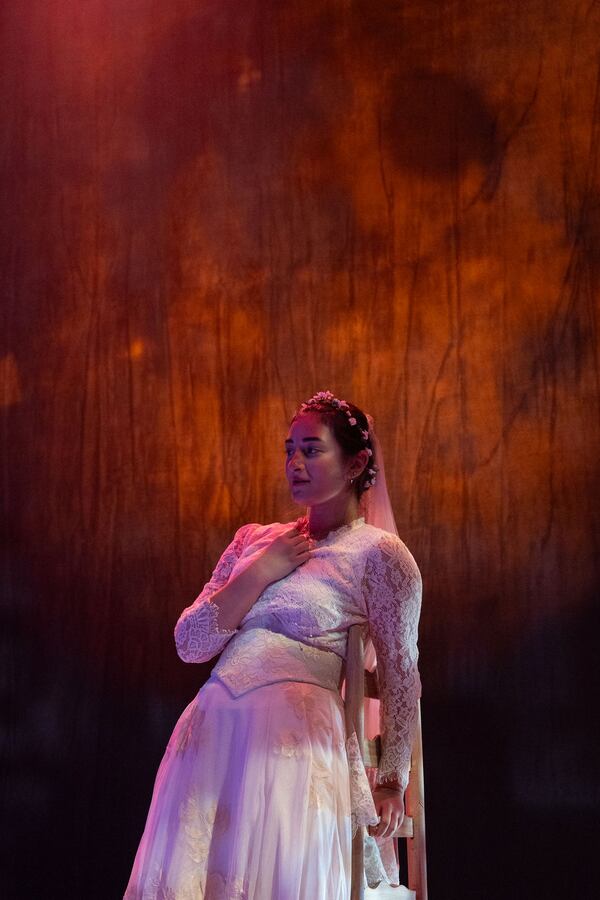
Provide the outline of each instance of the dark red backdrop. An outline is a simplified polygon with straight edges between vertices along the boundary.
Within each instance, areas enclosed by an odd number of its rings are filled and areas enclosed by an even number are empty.
[[[590,873],[598,795],[596,655],[598,614],[592,603],[598,580],[599,336],[598,54],[600,7],[571,0],[403,0],[235,0],[135,0],[7,0],[2,4],[1,271],[2,510],[5,535],[2,615],[8,720],[4,733],[6,831],[1,865],[11,897],[120,898],[141,832],[155,772],[172,726],[211,668],[186,666],[176,657],[171,631],[180,610],[196,596],[237,525],[296,516],[284,485],[282,445],[288,418],[299,401],[324,388],[365,406],[379,425],[400,532],[420,564],[425,583],[421,634],[429,863],[432,898],[554,897],[566,886],[573,897]]]

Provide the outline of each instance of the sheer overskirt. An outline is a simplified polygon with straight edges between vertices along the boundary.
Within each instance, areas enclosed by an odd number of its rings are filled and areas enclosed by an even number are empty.
[[[124,900],[349,900],[352,832],[348,760],[346,755],[343,703],[339,694],[314,684],[283,682],[265,685],[236,698],[214,676],[205,684],[178,719],[157,773],[151,803]]]

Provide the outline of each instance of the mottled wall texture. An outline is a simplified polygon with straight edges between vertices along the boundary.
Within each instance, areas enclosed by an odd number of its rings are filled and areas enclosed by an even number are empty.
[[[287,521],[302,511],[290,501],[283,474],[283,439],[292,410],[316,390],[328,389],[367,408],[379,426],[400,533],[418,560],[424,579],[421,649],[430,890],[436,900],[591,896],[582,886],[596,866],[594,822],[600,812],[596,673],[599,512],[600,5],[571,0],[2,0],[1,25],[0,397],[2,417],[2,635],[5,703],[2,868],[3,898],[120,898],[147,812],[154,775],[175,720],[211,671],[178,660],[171,633],[179,612],[195,598],[236,527],[245,522]]]

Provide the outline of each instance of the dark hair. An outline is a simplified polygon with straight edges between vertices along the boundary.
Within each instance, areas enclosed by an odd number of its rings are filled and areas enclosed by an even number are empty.
[[[298,410],[291,419],[290,425],[305,414],[313,413],[321,422],[329,427],[341,449],[345,459],[350,459],[363,449],[369,448],[372,452],[363,470],[353,482],[352,487],[358,499],[369,488],[371,476],[368,469],[376,467],[375,451],[370,437],[365,441],[361,433],[361,429],[368,431],[369,425],[366,415],[360,408],[347,400],[347,404],[351,414],[356,420],[356,425],[350,424],[349,418],[344,410],[333,406],[329,402],[325,401],[312,404],[307,408]]]

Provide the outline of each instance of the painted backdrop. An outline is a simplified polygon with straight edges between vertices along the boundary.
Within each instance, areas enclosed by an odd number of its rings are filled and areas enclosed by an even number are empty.
[[[421,649],[430,893],[437,899],[587,896],[600,805],[596,673],[599,506],[599,75],[600,6],[575,0],[169,0],[5,0],[0,10],[1,32],[0,397],[2,413],[2,638],[5,669],[3,896],[102,899],[122,897],[149,802],[154,775],[174,722],[211,670],[179,661],[171,634],[179,613],[199,592],[234,530],[244,522],[286,521],[297,515],[283,478],[283,437],[297,403],[324,388],[364,406],[378,424],[400,533],[420,564],[424,580]]]

